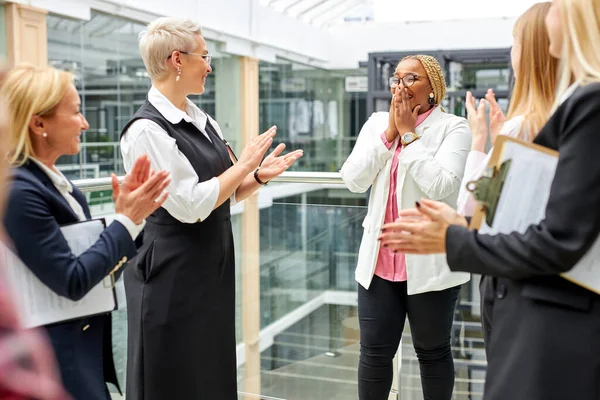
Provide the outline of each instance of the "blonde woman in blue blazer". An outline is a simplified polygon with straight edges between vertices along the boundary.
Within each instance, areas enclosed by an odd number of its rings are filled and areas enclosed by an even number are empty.
[[[142,156],[121,187],[113,174],[113,187],[116,213],[115,220],[103,232],[97,242],[79,256],[74,255],[59,228],[64,225],[91,219],[89,207],[83,194],[56,168],[55,163],[60,156],[78,154],[80,146],[80,136],[89,126],[80,111],[80,99],[70,73],[47,67],[18,66],[9,72],[1,88],[1,93],[11,105],[10,117],[11,127],[9,160],[13,166],[12,183],[4,220],[6,232],[19,257],[39,280],[60,296],[76,301],[82,298],[114,270],[116,266],[123,265],[136,254],[135,239],[143,227],[145,218],[165,201],[167,194],[162,192],[169,182],[168,173],[159,172],[150,177],[150,162]],[[76,400],[110,400],[106,382],[118,385],[112,357],[110,314],[102,314],[44,326],[57,358],[64,386]]]

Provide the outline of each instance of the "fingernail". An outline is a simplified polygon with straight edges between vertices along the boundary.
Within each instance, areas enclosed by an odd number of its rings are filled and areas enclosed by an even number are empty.
[[[420,202],[418,201],[416,201],[415,204],[417,208],[420,208],[421,206]]]

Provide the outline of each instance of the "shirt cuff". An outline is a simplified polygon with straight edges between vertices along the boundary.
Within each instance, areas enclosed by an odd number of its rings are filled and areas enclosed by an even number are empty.
[[[387,139],[385,132],[385,131],[381,134],[381,138],[383,143],[387,148],[389,151],[393,145],[393,142],[389,142]]]
[[[136,224],[128,217],[122,214],[116,214],[114,219],[122,224],[127,230],[131,236],[134,241],[141,232],[145,226],[146,222],[144,219],[141,224]]]
[[[469,151],[467,158],[465,165],[465,171],[464,175],[466,179],[467,178],[472,179],[477,172],[486,166],[481,164],[487,159],[487,154],[482,152],[476,151]]]

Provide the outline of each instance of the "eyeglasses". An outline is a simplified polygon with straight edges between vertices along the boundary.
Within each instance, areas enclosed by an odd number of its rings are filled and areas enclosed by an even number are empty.
[[[208,65],[211,65],[211,61],[213,56],[210,54],[202,54],[190,52],[183,51],[179,51],[179,53],[189,55],[194,55],[202,57]],[[172,57],[172,53],[170,56],[166,59],[170,59]]]
[[[394,88],[398,86],[400,82],[401,80],[402,82],[404,87],[409,87],[413,86],[416,81],[423,79],[427,79],[427,77],[416,75],[418,74],[408,74],[401,78],[400,78],[396,76],[393,76],[389,78],[389,84],[390,88]]]

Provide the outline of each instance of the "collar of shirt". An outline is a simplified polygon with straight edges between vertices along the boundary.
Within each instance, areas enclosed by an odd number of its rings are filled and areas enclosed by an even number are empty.
[[[191,100],[186,99],[187,104],[186,107],[187,113],[179,109],[170,102],[156,87],[152,86],[148,94],[148,101],[172,124],[176,124],[184,120],[187,122],[194,123],[199,129],[204,130],[206,125],[207,119],[206,114],[199,109]]]
[[[435,106],[431,108],[431,109],[424,113],[417,116],[416,124],[415,127],[419,126],[420,124],[424,122],[427,117],[432,114],[432,113],[435,109],[438,106]]]
[[[29,159],[36,164],[48,177],[54,185],[59,191],[64,192],[72,193],[73,189],[72,185],[66,177],[60,171],[51,169],[40,161],[32,157]]]

